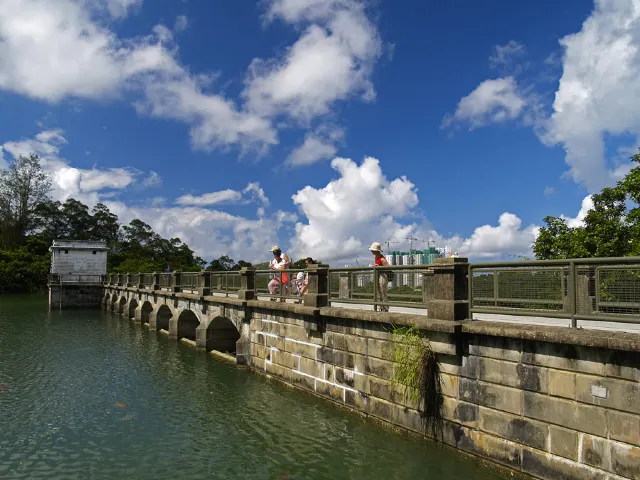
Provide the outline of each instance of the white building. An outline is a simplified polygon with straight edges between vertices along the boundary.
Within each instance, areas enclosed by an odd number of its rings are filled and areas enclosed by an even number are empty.
[[[107,253],[108,249],[105,241],[91,241],[55,240],[50,248],[52,254],[51,267],[51,273],[63,276],[96,276],[106,274],[107,262]]]

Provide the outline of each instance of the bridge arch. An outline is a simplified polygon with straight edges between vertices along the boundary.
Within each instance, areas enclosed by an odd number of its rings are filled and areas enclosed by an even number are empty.
[[[135,318],[135,313],[136,309],[138,306],[138,302],[135,298],[131,298],[129,302],[128,317],[129,319],[134,318]]]
[[[149,323],[150,317],[150,315],[153,311],[153,306],[150,301],[146,301],[142,304],[141,311],[141,322],[142,324],[147,323]]]
[[[196,330],[200,324],[200,321],[197,315],[192,311],[188,309],[184,309],[180,314],[178,318],[177,325],[177,339],[187,338],[194,341],[196,340]]]
[[[170,321],[173,315],[171,310],[165,303],[158,308],[156,319],[156,330],[164,330],[169,331],[169,327]]]
[[[221,316],[217,316],[210,321],[206,333],[206,347],[207,351],[214,350],[225,353],[236,353],[236,343],[241,337],[240,333],[234,323],[228,318]]]

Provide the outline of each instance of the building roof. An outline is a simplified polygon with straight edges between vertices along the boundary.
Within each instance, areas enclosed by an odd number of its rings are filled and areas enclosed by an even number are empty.
[[[101,240],[97,241],[89,240],[54,240],[52,245],[49,249],[59,249],[92,250],[108,250],[107,246],[106,241]]]

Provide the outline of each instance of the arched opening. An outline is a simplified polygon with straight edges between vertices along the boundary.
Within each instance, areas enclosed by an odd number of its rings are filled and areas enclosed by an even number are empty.
[[[147,323],[149,323],[149,319],[150,315],[153,311],[153,307],[151,303],[147,301],[143,303],[141,310],[141,320],[142,324]]]
[[[137,300],[133,299],[131,299],[129,303],[129,314],[128,318],[135,318],[135,311],[138,305],[138,304]]]
[[[114,293],[111,297],[111,308],[110,308],[113,313],[114,311],[115,313],[118,300],[118,298],[117,294]]]
[[[184,310],[178,318],[177,333],[177,339],[187,338],[191,340],[196,340],[196,330],[200,323],[198,317],[190,310]]]
[[[118,303],[118,312],[121,316],[124,312],[124,308],[127,301],[126,297],[122,296],[124,297],[121,297]]]
[[[167,305],[162,305],[158,310],[156,321],[156,328],[159,332],[159,330],[164,330],[169,331],[169,323],[172,316],[172,313],[170,309]]]
[[[236,343],[240,338],[240,334],[234,324],[227,317],[215,317],[210,323],[207,329],[207,338],[206,347],[208,351],[213,350],[222,352],[236,354]]]
[[[109,293],[106,293],[102,300],[102,304],[105,305],[110,301],[111,297]]]

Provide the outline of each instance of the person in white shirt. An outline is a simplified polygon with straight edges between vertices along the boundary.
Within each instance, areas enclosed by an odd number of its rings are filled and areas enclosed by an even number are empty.
[[[268,284],[269,293],[272,295],[287,295],[287,288],[289,281],[288,276],[284,271],[280,274],[276,274]],[[276,244],[271,250],[274,256],[273,260],[269,264],[269,269],[276,270],[284,270],[288,268],[291,262],[288,256],[282,253],[280,248]],[[270,301],[275,301],[276,299],[272,297]],[[282,297],[280,300],[283,302],[285,301]]]

